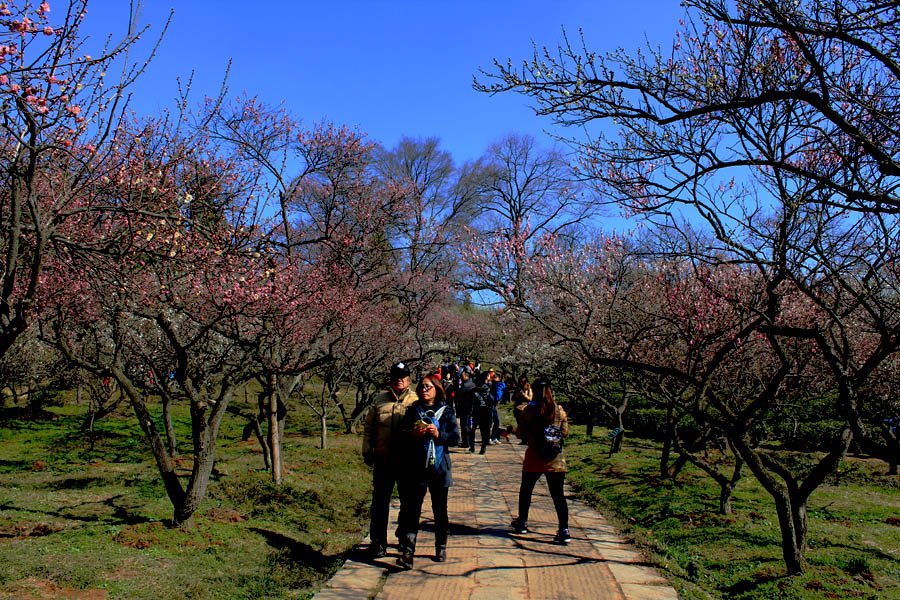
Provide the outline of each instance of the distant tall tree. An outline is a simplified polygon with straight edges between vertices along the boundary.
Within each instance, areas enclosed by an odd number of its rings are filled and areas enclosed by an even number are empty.
[[[501,279],[504,285],[512,285],[513,296],[521,300],[523,296],[521,273],[524,260],[534,251],[537,241],[543,236],[572,234],[595,213],[594,206],[583,197],[583,188],[573,175],[567,157],[556,149],[542,149],[531,135],[510,134],[490,145],[481,160],[478,176],[479,201],[477,216],[473,223],[469,247],[471,251],[486,244],[506,243],[511,245],[512,251],[506,255],[506,260],[495,264],[495,281],[480,276],[476,289],[497,292]]]

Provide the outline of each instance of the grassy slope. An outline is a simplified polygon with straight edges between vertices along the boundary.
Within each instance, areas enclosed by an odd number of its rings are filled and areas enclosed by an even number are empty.
[[[77,430],[83,408],[55,409],[64,415],[56,422],[8,422],[0,424],[0,597],[16,597],[38,585],[71,588],[108,590],[110,598],[304,598],[340,565],[342,554],[362,538],[367,520],[369,477],[359,458],[357,437],[331,433],[329,450],[317,449],[318,438],[308,416],[296,411],[289,420],[285,445],[286,485],[278,490],[269,483],[256,442],[239,443],[241,422],[227,415],[218,446],[217,472],[193,530],[186,532],[165,527],[172,510],[133,417],[110,417],[98,422],[95,451],[89,451],[87,435]],[[177,425],[182,440],[188,440],[186,414],[178,414]]]
[[[582,497],[617,518],[619,524],[671,578],[681,598],[783,598],[787,599],[842,598],[900,599],[900,521],[900,482],[897,477],[884,477],[884,463],[848,459],[842,464],[840,473],[814,493],[809,503],[809,571],[800,577],[785,578],[777,519],[770,499],[746,468],[734,496],[734,515],[718,515],[718,487],[703,473],[689,465],[675,483],[658,478],[659,448],[645,440],[626,440],[624,452],[608,458],[609,443],[603,438],[585,439],[582,427],[566,447],[570,465],[569,479]]]

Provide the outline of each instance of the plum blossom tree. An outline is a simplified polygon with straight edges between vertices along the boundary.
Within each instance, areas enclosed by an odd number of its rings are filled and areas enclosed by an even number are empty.
[[[133,19],[119,40],[110,39],[94,57],[88,54],[82,29],[86,16],[87,1],[79,0],[52,4],[12,0],[3,3],[0,12],[0,100],[2,140],[0,144],[0,261],[0,357],[6,352],[33,320],[41,292],[43,270],[48,256],[78,243],[60,232],[67,220],[89,212],[97,217],[114,209],[95,190],[102,173],[96,170],[101,161],[107,170],[116,170],[113,160],[123,161],[123,154],[115,151],[115,134],[126,109],[127,89],[143,71],[147,62],[132,62],[127,55],[143,31]],[[95,249],[114,241],[94,239]],[[131,6],[139,10],[140,2]]]
[[[895,462],[897,449],[866,420],[867,404],[879,396],[860,394],[880,365],[897,353],[900,321],[894,252],[898,237],[896,124],[897,66],[896,6],[878,2],[691,0],[682,28],[669,50],[655,48],[630,56],[621,50],[602,57],[566,42],[554,53],[544,49],[520,69],[498,63],[491,83],[478,86],[485,91],[517,90],[534,98],[540,112],[564,124],[610,123],[617,133],[580,141],[582,174],[622,208],[646,221],[659,238],[672,241],[665,258],[688,260],[692,270],[738,268],[740,277],[752,282],[754,302],[727,303],[746,312],[719,354],[751,373],[737,389],[749,403],[736,413],[717,407],[735,450],[776,501],[788,573],[804,569],[806,500],[827,471],[836,467],[851,437],[868,452]],[[800,383],[829,385],[847,428],[835,434],[830,451],[799,480],[772,454],[754,450],[752,429],[740,434],[733,426],[783,398]],[[696,236],[682,218],[704,224],[707,235]],[[762,350],[752,361],[743,360],[747,343]],[[714,297],[729,298],[718,275]]]

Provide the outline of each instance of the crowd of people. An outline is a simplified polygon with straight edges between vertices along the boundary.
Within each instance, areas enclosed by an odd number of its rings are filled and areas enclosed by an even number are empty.
[[[395,483],[401,499],[396,534],[401,552],[397,565],[408,570],[413,564],[422,506],[426,493],[430,494],[435,528],[435,561],[442,562],[447,559],[448,521],[448,494],[452,481],[451,448],[459,447],[474,453],[477,432],[481,454],[512,432],[526,445],[518,503],[518,515],[509,526],[517,534],[528,534],[528,516],[533,490],[541,475],[545,475],[558,518],[558,528],[555,541],[563,544],[569,542],[568,511],[563,492],[566,469],[562,441],[568,434],[567,414],[555,400],[549,381],[541,377],[530,384],[524,375],[514,382],[491,369],[482,372],[480,365],[468,360],[442,364],[436,372],[419,376],[414,393],[410,387],[410,368],[400,361],[391,367],[388,388],[377,397],[365,418],[362,447],[364,461],[373,468],[373,495],[370,518],[370,555],[377,559],[386,555],[389,506]],[[502,429],[497,406],[507,400],[513,403],[516,426]]]

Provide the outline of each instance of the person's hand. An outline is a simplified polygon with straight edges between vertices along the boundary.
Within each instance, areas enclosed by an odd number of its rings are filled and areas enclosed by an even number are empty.
[[[373,466],[375,461],[375,457],[373,453],[367,453],[363,455],[363,457],[364,463],[368,466]]]
[[[435,438],[439,438],[439,433],[438,429],[435,425],[431,424],[428,424],[423,433],[427,433],[431,435]]]
[[[420,420],[413,424],[412,434],[417,437],[421,437],[424,436],[428,428],[428,424]]]

